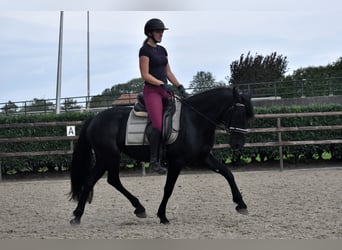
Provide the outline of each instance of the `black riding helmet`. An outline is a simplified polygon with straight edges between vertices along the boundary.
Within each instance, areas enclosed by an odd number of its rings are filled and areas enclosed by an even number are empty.
[[[156,30],[168,30],[168,28],[166,28],[164,24],[160,19],[154,18],[147,21],[144,28],[144,32],[146,36],[150,37],[149,33]]]

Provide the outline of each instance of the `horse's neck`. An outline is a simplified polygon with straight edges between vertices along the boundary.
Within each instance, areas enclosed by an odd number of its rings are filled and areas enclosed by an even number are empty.
[[[195,100],[192,105],[194,109],[195,109],[203,115],[207,117],[211,120],[217,122],[223,111],[233,104],[233,101],[228,101],[231,99],[225,95],[214,95],[204,98]]]

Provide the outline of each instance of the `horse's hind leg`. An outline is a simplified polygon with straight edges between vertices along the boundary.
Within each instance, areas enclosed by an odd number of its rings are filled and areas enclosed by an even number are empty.
[[[123,186],[119,177],[119,166],[120,160],[116,160],[116,164],[112,165],[110,169],[108,169],[108,173],[107,182],[115,188],[125,196],[131,203],[135,209],[134,213],[137,217],[142,218],[146,218],[146,214],[145,209],[142,205],[138,199],[138,198],[133,195]]]
[[[97,182],[103,175],[106,169],[100,168],[97,164],[92,170],[91,176],[88,180],[84,186],[83,191],[79,199],[78,204],[76,208],[73,213],[74,217],[70,222],[72,224],[80,224],[82,215],[83,215],[85,208],[86,203],[89,199],[89,195],[91,195],[93,188]]]
[[[180,165],[182,164],[169,163],[169,170],[167,174],[167,177],[164,189],[164,194],[160,205],[157,214],[160,219],[160,223],[163,224],[167,224],[170,222],[169,221],[166,216],[166,208],[168,201],[171,196],[174,189],[175,184],[177,180],[181,170]]]
[[[248,214],[247,206],[244,201],[237,185],[235,181],[235,179],[232,173],[226,166],[222,164],[216,159],[211,155],[209,155],[206,161],[207,165],[208,165],[209,169],[224,176],[228,182],[230,186],[233,198],[233,201],[237,204],[236,208],[237,212],[241,213],[242,214]]]

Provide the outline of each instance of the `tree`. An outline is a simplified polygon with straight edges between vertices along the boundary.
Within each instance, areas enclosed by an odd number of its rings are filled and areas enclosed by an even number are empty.
[[[14,102],[10,101],[8,101],[8,103],[4,105],[1,109],[5,114],[14,113],[16,112],[18,107]]]
[[[300,68],[294,71],[293,74],[286,77],[285,80],[297,85],[299,90],[303,92],[300,94],[304,96],[327,95],[331,94],[338,95],[342,95],[341,89],[342,71],[342,56],[334,62],[325,66],[311,66],[303,68]]]
[[[114,99],[114,97],[110,95],[104,94],[106,95],[102,94],[101,95],[97,95],[92,97],[90,101],[90,108],[103,107],[111,107]]]
[[[79,105],[77,105],[77,100],[73,100],[72,98],[66,98],[63,103],[63,105],[62,109],[66,110],[65,111],[73,109],[79,109],[82,107]]]
[[[26,109],[23,111],[28,112],[34,112],[39,111],[44,112],[55,109],[54,108],[54,104],[53,103],[48,101],[44,99],[40,99],[34,98],[32,103],[23,108]]]
[[[193,79],[190,84],[190,90],[191,88],[193,93],[197,93],[202,91],[208,88],[211,88],[225,85],[225,83],[221,81],[220,82],[216,82],[215,78],[213,77],[212,73],[208,72],[200,71],[193,77]]]
[[[332,63],[325,66],[311,66],[303,68],[300,68],[294,71],[292,75],[288,76],[287,79],[298,80],[307,79],[330,78],[337,77],[341,77],[342,75],[342,57],[336,60],[338,61]]]
[[[243,87],[243,85],[253,83],[263,83],[258,85],[258,89],[253,88],[253,95],[259,94],[264,95],[270,94],[266,92],[269,92],[271,85],[266,82],[275,81],[282,79],[287,70],[287,66],[288,64],[286,56],[279,55],[275,52],[271,53],[270,55],[264,56],[256,54],[253,58],[249,51],[246,57],[242,54],[239,60],[233,61],[230,66],[231,76],[229,82],[234,85]]]
[[[125,83],[119,84],[112,86],[112,88],[110,90],[111,94],[115,96],[118,96],[122,94],[131,93],[141,93],[144,86],[144,80],[141,78],[135,78]]]
[[[96,107],[109,107],[111,106],[113,101],[120,97],[122,94],[131,93],[141,93],[144,85],[143,81],[144,82],[142,78],[134,78],[126,83],[122,83],[114,85],[110,88],[105,89],[101,94],[93,97],[92,98],[90,102],[90,106],[91,108]]]

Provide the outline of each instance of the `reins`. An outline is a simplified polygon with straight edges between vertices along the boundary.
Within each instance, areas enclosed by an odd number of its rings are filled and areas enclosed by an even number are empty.
[[[183,98],[178,97],[177,95],[173,95],[174,98],[178,100],[182,103],[186,105],[196,113],[205,119],[209,122],[216,127],[217,127],[224,130],[229,134],[230,134],[230,132],[240,133],[245,134],[249,132],[247,131],[249,130],[245,129],[234,127],[229,126],[230,125],[231,119],[229,120],[229,124],[223,123],[225,126],[223,127],[219,125],[222,123],[217,123],[204,114],[199,111],[195,108],[188,102]],[[243,106],[245,105],[240,103],[236,103],[231,107],[229,109],[235,108],[236,105],[241,106],[241,105]],[[227,126],[225,125],[229,125]]]
[[[195,108],[183,98],[181,98],[175,95],[172,96],[181,102],[181,103],[185,104],[189,107],[196,113],[201,116],[212,124],[212,125],[217,126],[219,125],[214,121],[199,111]]]

